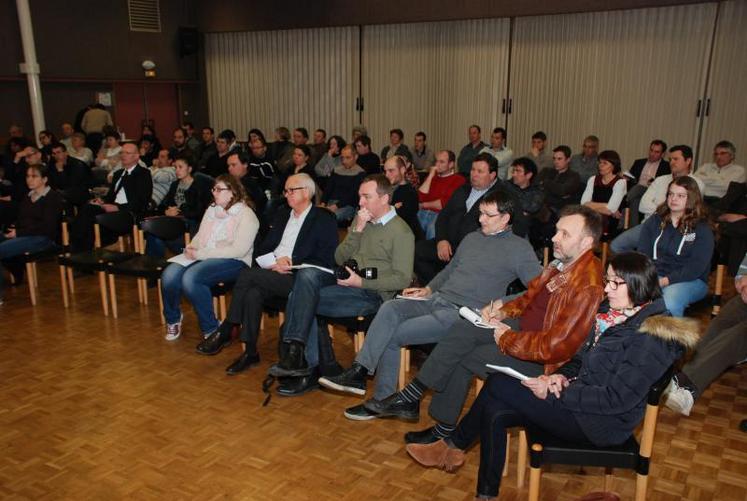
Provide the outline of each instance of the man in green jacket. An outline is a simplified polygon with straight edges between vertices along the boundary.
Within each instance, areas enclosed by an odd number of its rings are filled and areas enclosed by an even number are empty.
[[[272,376],[292,378],[281,382],[278,392],[286,396],[299,395],[317,387],[317,380],[320,375],[337,375],[342,368],[337,364],[323,320],[317,321],[316,316],[336,318],[343,318],[374,314],[382,303],[410,284],[412,277],[414,254],[414,237],[407,223],[399,217],[390,202],[394,188],[383,174],[367,176],[359,187],[360,208],[348,231],[346,238],[335,251],[335,260],[338,266],[338,276],[316,268],[304,268],[296,272],[293,288],[286,307],[286,320],[281,331],[280,361],[269,369]],[[358,264],[359,274],[347,265],[352,259]]]

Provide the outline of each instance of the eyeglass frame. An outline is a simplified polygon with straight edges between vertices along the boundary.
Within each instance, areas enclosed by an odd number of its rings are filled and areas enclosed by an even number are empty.
[[[613,284],[615,285],[610,285],[610,289],[614,291],[616,291],[620,285],[627,285],[627,282],[623,280],[619,281],[612,280],[607,277],[603,277],[603,280],[605,284],[605,288],[608,284]]]
[[[307,189],[307,187],[306,186],[303,186],[299,187],[287,188],[283,190],[283,194],[286,196],[287,196],[294,193],[294,192],[298,190]]]

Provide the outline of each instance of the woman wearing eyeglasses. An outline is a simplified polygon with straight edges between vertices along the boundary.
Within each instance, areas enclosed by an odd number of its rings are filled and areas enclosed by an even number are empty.
[[[475,402],[450,437],[430,444],[407,444],[407,451],[420,465],[437,467],[453,473],[465,461],[465,450],[479,438],[481,445],[476,499],[494,499],[498,496],[506,450],[506,429],[515,426],[533,427],[571,442],[590,443],[599,447],[621,444],[627,440],[643,417],[649,389],[683,353],[683,347],[694,346],[698,338],[698,324],[695,320],[668,318],[658,282],[657,271],[650,258],[638,253],[624,253],[613,257],[606,271],[605,284],[606,301],[602,303],[587,341],[573,358],[554,373],[521,381],[502,374],[491,374]]]
[[[248,202],[246,193],[240,182],[230,175],[220,175],[212,189],[214,203],[206,210],[197,233],[183,253],[184,264],[174,262],[165,269],[162,275],[163,314],[167,324],[166,340],[179,339],[182,331],[182,315],[180,305],[182,293],[190,300],[197,315],[202,335],[206,338],[218,328],[218,322],[213,310],[211,288],[220,282],[233,281],[242,269],[251,265],[253,246],[259,227],[259,222]]]
[[[708,289],[707,283],[714,246],[714,234],[708,222],[706,208],[696,181],[692,177],[684,176],[674,180],[669,184],[666,201],[658,207],[657,212],[643,223],[637,249],[653,259],[659,278],[659,282],[667,308],[673,316],[683,316],[686,307],[704,297]]]

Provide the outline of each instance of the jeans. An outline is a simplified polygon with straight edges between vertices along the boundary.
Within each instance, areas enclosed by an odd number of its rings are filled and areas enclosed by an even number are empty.
[[[22,255],[28,252],[32,253],[46,250],[56,244],[46,236],[21,236],[9,239],[5,238],[0,232],[0,261]],[[2,265],[0,262],[0,293],[2,292],[4,279],[2,269]]]
[[[687,306],[704,298],[708,290],[707,284],[703,280],[697,279],[692,281],[672,284],[663,288],[662,293],[665,304],[667,308],[674,317],[682,317]]]
[[[336,284],[335,275],[313,268],[306,268],[296,272],[293,287],[286,306],[286,320],[283,327],[282,338],[286,341],[292,340],[304,343],[306,347],[305,353],[309,367],[317,367],[320,362],[319,351],[330,347],[326,331],[318,332],[319,328],[316,318],[317,315],[334,318],[346,318],[372,314],[377,311],[382,301],[378,293],[372,290],[340,286]],[[330,361],[322,360],[323,364]]]
[[[422,228],[425,233],[425,239],[429,240],[435,238],[435,223],[439,213],[434,211],[425,209],[422,209],[417,212],[417,218]]]
[[[362,349],[356,358],[357,362],[376,374],[376,386],[373,398],[381,400],[395,392],[397,387],[400,359],[400,350],[401,346],[437,343],[446,335],[449,329],[460,317],[457,306],[443,299],[436,293],[431,299],[424,301],[397,299],[385,302],[376,315],[368,330]]]
[[[582,430],[571,412],[553,405],[554,395],[549,395],[544,401],[538,398],[518,380],[504,374],[494,374],[489,376],[484,387],[468,412],[460,422],[450,439],[457,448],[464,450],[479,438],[481,445],[476,494],[484,496],[498,496],[506,452],[506,429],[517,426],[529,426],[541,429],[570,442],[588,442]]]
[[[610,247],[611,252],[615,254],[637,250],[642,227],[642,225],[637,225],[625,231],[619,235],[611,242]]]
[[[219,259],[215,258],[197,262],[185,267],[175,263],[170,264],[164,271],[161,278],[161,284],[164,307],[163,311],[166,322],[172,324],[179,322],[181,317],[180,303],[182,291],[192,304],[197,315],[201,332],[206,336],[217,329],[218,323],[213,309],[211,287],[221,282],[234,281],[239,273],[246,265],[243,261],[235,259]]]

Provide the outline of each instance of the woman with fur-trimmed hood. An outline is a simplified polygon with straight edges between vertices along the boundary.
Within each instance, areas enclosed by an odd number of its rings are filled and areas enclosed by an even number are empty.
[[[573,358],[552,374],[522,381],[500,374],[491,375],[472,407],[449,438],[430,444],[408,444],[407,451],[420,464],[453,471],[463,463],[465,449],[479,438],[481,442],[481,459],[477,488],[477,499],[491,499],[498,495],[506,449],[506,429],[515,426],[538,428],[568,441],[589,442],[597,446],[611,446],[625,443],[644,416],[649,389],[686,350],[696,344],[699,334],[697,320],[670,317],[662,298],[655,266],[649,258],[640,253],[622,253],[610,260],[605,279],[606,300],[600,307],[588,340]]]

